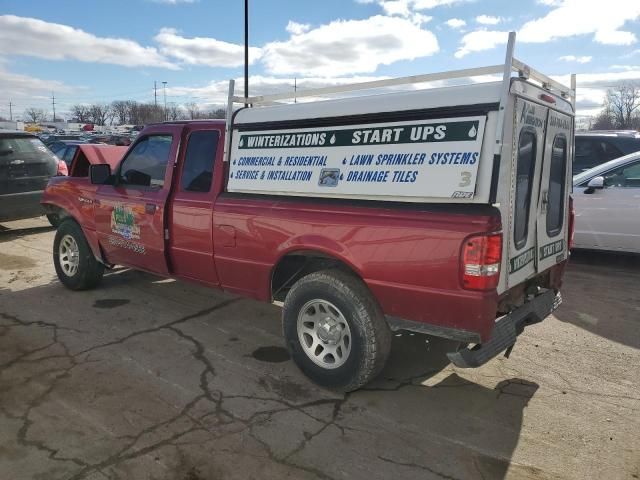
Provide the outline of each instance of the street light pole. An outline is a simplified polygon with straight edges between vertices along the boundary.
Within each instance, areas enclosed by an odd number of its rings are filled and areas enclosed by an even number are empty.
[[[244,62],[245,60],[244,71],[244,95],[245,99],[249,97],[249,21],[248,4],[248,0],[245,0],[244,5],[244,17],[245,41]],[[245,108],[249,105],[245,103]]]
[[[167,83],[166,81],[162,81],[163,85],[164,103],[164,121],[167,121],[167,111],[166,92],[166,87]]]

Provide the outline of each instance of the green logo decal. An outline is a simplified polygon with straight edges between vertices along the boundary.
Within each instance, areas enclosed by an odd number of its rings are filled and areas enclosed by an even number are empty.
[[[135,220],[135,215],[132,209],[124,205],[114,206],[111,217],[111,228],[112,232],[121,236],[126,239],[140,239],[140,229]]]
[[[543,260],[554,255],[561,254],[564,250],[564,240],[559,240],[540,247],[540,251],[539,256],[540,260]]]
[[[530,248],[530,249],[515,257],[510,260],[510,273],[514,273],[520,270],[535,260],[535,248]]]

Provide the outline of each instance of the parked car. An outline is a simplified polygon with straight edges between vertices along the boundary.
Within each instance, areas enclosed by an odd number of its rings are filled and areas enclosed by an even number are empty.
[[[66,163],[67,167],[69,167],[73,158],[77,151],[79,145],[87,143],[81,140],[58,140],[51,143],[47,144],[47,147],[55,154]]]
[[[640,253],[640,151],[608,162],[575,176],[573,180],[574,187],[575,229],[574,248],[604,250]]]
[[[575,175],[614,159],[639,151],[640,151],[640,133],[633,130],[626,131],[600,131],[580,132],[575,134],[575,158],[573,166],[573,173]]]
[[[273,106],[274,97],[256,98],[225,122],[220,120],[171,122],[146,127],[115,169],[107,164],[90,166],[90,184],[83,178],[52,179],[42,201],[63,219],[51,248],[58,280],[73,291],[97,287],[106,268],[119,265],[186,280],[283,306],[284,341],[298,367],[319,385],[345,391],[361,387],[381,372],[389,353],[393,329],[427,333],[463,343],[447,356],[461,368],[475,368],[513,347],[526,326],[540,322],[558,307],[572,224],[569,202],[575,92],[510,57],[506,65],[486,68],[487,73],[527,70],[527,78],[505,76],[504,81],[314,102]],[[227,112],[234,110],[232,90]],[[355,90],[370,86],[365,84],[348,87]]]
[[[51,177],[58,175],[67,175],[67,166],[41,142],[34,134],[18,131],[0,130],[0,222],[16,220],[40,216],[45,213],[40,203],[43,191]]]

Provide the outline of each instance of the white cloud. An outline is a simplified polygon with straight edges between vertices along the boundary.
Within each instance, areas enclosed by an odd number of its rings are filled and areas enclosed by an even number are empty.
[[[496,25],[502,21],[502,18],[500,17],[485,15],[480,15],[475,18],[476,22],[485,25]]]
[[[593,57],[591,56],[580,56],[570,55],[567,55],[559,57],[559,60],[569,62],[574,62],[578,63],[583,64],[591,62],[591,61]]]
[[[287,25],[286,27],[286,31],[290,33],[295,35],[299,35],[306,32],[311,29],[311,25],[309,24],[303,24],[293,21],[290,20]]]
[[[47,111],[51,105],[51,92],[55,91],[57,96],[60,95],[64,96],[76,91],[81,90],[81,87],[73,87],[57,80],[43,79],[21,74],[14,73],[7,70],[2,66],[0,60],[0,89],[3,97],[7,100],[7,104],[1,104],[0,109],[4,117],[9,117],[8,101],[11,100],[13,105],[12,113],[14,120],[21,117],[22,113],[26,108],[31,107],[43,108]]]
[[[618,0],[565,0],[551,1],[542,0],[544,4],[554,7],[550,12],[543,17],[526,22],[518,31],[518,41],[525,43],[545,43],[558,39],[591,34],[594,41],[598,43],[610,45],[629,45],[637,41],[636,35],[629,31],[621,30],[627,22],[635,21],[640,18],[640,1]],[[462,38],[460,47],[454,56],[460,58],[470,53],[490,49],[505,43],[507,39],[506,32],[482,30],[471,32]]]
[[[187,64],[196,65],[204,65],[216,67],[237,67],[244,64],[244,46],[217,40],[213,38],[199,37],[187,38],[180,35],[174,28],[164,28],[153,38],[160,46],[160,51],[163,55],[173,57]],[[249,54],[251,63],[255,62],[262,55],[259,48],[251,47]]]
[[[636,36],[631,32],[620,30],[626,22],[635,20],[640,17],[640,2],[625,0],[564,0],[561,4],[552,10],[544,17],[525,23],[519,31],[519,39],[524,42],[541,43],[561,38],[590,34],[594,34],[594,40],[599,43],[621,45],[627,45],[636,42]]]
[[[337,20],[300,34],[294,34],[286,41],[268,43],[263,48],[263,61],[267,70],[271,73],[281,75],[301,74],[311,76],[335,76],[373,72],[381,65],[388,65],[401,60],[410,60],[434,54],[439,50],[438,41],[433,33],[420,27],[409,19],[377,15],[363,20]]]
[[[462,28],[462,27],[466,26],[466,21],[456,18],[451,18],[444,23],[451,28],[456,29]]]
[[[508,39],[508,32],[504,31],[496,31],[478,30],[464,35],[461,40],[461,45],[454,55],[457,58],[462,58],[470,53],[494,48],[499,45],[506,44]]]
[[[612,70],[633,71],[637,70],[640,71],[640,65],[611,65],[609,68]]]
[[[393,16],[394,15],[409,17],[420,11],[428,10],[443,6],[450,6],[455,4],[468,2],[473,0],[356,0],[357,3],[366,4],[377,3],[384,10],[385,14]]]
[[[637,38],[635,34],[631,32],[625,31],[598,31],[595,35],[595,40],[600,43],[607,45],[630,45],[636,42]]]
[[[32,56],[52,60],[63,60],[68,59],[89,62],[111,64],[132,67],[159,67],[171,69],[178,69],[176,65],[170,62],[159,53],[156,48],[142,46],[136,42],[129,39],[100,37],[66,25],[46,22],[35,18],[20,17],[12,15],[1,15],[0,20],[0,54]]]

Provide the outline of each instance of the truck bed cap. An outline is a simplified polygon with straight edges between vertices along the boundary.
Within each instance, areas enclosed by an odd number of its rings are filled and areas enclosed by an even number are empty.
[[[312,119],[371,114],[437,108],[499,103],[502,82],[488,82],[469,85],[424,89],[404,92],[362,96],[314,102],[268,106],[257,108],[244,109],[238,112],[234,119],[234,125]]]

